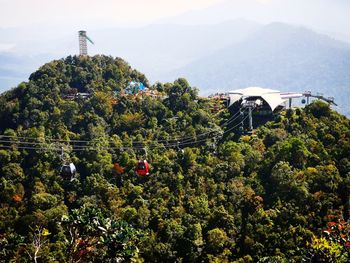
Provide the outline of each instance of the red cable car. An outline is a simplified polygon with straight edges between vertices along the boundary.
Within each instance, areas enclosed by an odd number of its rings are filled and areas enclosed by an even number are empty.
[[[138,176],[148,176],[149,174],[149,165],[147,161],[145,160],[140,160],[138,163],[135,171]]]

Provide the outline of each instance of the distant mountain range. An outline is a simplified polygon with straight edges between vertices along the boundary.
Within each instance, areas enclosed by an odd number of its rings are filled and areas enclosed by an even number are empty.
[[[274,23],[263,27],[241,42],[233,44],[218,51],[202,58],[168,74],[163,80],[170,79],[180,76],[184,76],[194,85],[200,87],[202,92],[206,94],[220,90],[231,90],[242,87],[255,86],[268,87],[285,91],[310,91],[323,93],[327,96],[334,96],[340,107],[341,111],[349,115],[348,103],[350,96],[350,45],[333,39],[325,35],[321,35],[305,28],[292,26],[280,23]]]
[[[90,32],[102,45],[102,53],[107,54],[115,54],[125,59],[135,67],[138,68],[154,81],[163,76],[165,72],[184,66],[198,59],[213,53],[234,43],[236,43],[247,37],[262,26],[254,22],[241,19],[213,25],[177,25],[167,24],[151,25],[143,28],[125,29],[109,29]],[[116,40],[111,42],[111,38]]]
[[[115,28],[89,31],[88,34],[96,41],[96,46],[89,46],[90,54],[100,53],[120,57],[126,60],[134,67],[145,73],[151,82],[160,81],[165,82],[172,81],[179,77],[185,77],[204,94],[221,91],[225,91],[250,86],[258,86],[267,87],[284,91],[305,91],[322,92],[327,96],[334,96],[340,107],[340,112],[350,115],[350,110],[346,106],[350,96],[350,44],[338,41],[326,35],[319,34],[311,30],[282,23],[273,23],[265,26],[246,20],[235,20],[213,25],[172,25],[168,24],[152,25],[140,28]],[[44,50],[46,54],[30,56],[16,54],[15,50],[10,53],[0,53],[0,91],[8,88],[27,78],[29,74],[43,63],[55,58],[77,53],[77,43],[76,36],[66,36],[55,40],[30,40],[31,45],[35,45],[35,50]],[[23,53],[30,53],[30,48],[23,45],[17,48]],[[11,42],[10,36],[7,42]]]
[[[256,31],[261,25],[251,21],[240,19],[213,25],[179,25],[165,24],[153,25],[137,28],[108,28],[88,31],[88,35],[95,41],[95,45],[88,45],[89,54],[105,54],[120,57],[126,60],[134,67],[144,72],[151,81],[156,81],[169,71],[182,67],[196,60],[232,44],[240,41]],[[37,69],[40,63],[47,62],[54,58],[64,57],[78,53],[78,47],[77,34],[64,35],[61,31],[57,34],[64,37],[46,38],[47,30],[43,30],[42,35],[38,32],[32,36],[27,34],[22,30],[14,28],[10,30],[0,28],[1,42],[6,43],[16,43],[15,47],[9,52],[0,52],[0,56],[7,57],[0,60],[0,91],[8,88],[2,76],[6,75],[4,69],[13,69],[15,75],[26,76],[22,80],[28,78],[29,74]],[[24,39],[17,41],[15,35],[24,35]]]
[[[30,72],[31,72],[39,67],[43,64],[55,58],[51,55],[38,55],[34,56],[18,55],[13,53],[5,52],[0,52],[0,92],[4,91],[10,88],[18,85],[19,83],[28,79]]]

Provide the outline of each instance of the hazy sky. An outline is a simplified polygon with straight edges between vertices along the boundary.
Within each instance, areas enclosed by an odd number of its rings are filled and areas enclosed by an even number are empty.
[[[261,22],[279,21],[284,20],[288,22],[304,24],[311,26],[339,29],[345,33],[344,27],[349,26],[350,0],[0,0],[0,27],[45,26],[54,25],[59,28],[68,26],[77,27],[102,27],[142,25],[186,13],[191,14],[189,19],[184,19],[187,23],[206,22],[212,23],[235,18],[244,18]],[[200,22],[196,12],[190,12],[198,9],[203,10]]]
[[[224,21],[242,18],[265,24],[276,21],[306,26],[322,33],[327,33],[340,39],[350,42],[350,0],[0,0],[0,47],[0,51],[19,51],[19,48],[25,49],[31,44],[35,46],[34,42],[44,38],[49,39],[60,38],[75,35],[78,30],[84,29],[88,31],[106,28],[133,26],[142,26],[154,23],[197,24],[219,23]]]
[[[220,2],[220,0],[0,0],[0,27],[7,27],[37,25],[47,23],[73,23],[80,26],[93,22],[101,25],[108,26],[110,22],[112,25],[130,25],[147,23],[163,17],[172,16],[195,9],[204,8],[216,3]]]

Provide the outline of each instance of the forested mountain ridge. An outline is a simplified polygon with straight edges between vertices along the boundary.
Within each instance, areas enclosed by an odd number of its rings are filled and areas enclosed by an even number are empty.
[[[159,83],[149,88],[158,96],[124,95],[125,88],[132,82],[141,82],[149,87],[146,77],[122,60],[104,56],[88,57],[69,57],[46,64],[30,76],[30,80],[0,96],[0,147],[0,261],[29,262],[34,259],[40,262],[130,262],[299,262],[305,260],[316,262],[348,262],[350,241],[349,231],[350,159],[350,120],[330,109],[326,103],[315,102],[303,109],[287,110],[274,120],[255,130],[254,136],[240,136],[227,108],[217,112],[212,110],[212,102],[198,97],[197,91],[184,78],[165,84]],[[64,180],[60,175],[60,150],[63,146],[67,160],[76,164],[77,174],[75,180]],[[133,172],[138,159],[145,157],[144,147],[152,169],[148,177],[139,177]],[[67,95],[78,93],[90,94],[70,100]]]

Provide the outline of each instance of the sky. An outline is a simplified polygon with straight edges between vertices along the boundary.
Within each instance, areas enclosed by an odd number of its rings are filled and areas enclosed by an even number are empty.
[[[276,20],[283,20],[295,23],[305,23],[312,26],[321,26],[335,28],[336,23],[341,32],[348,21],[350,6],[350,0],[0,0],[0,27],[4,28],[11,27],[26,27],[53,26],[57,28],[70,26],[75,27],[84,27],[137,26],[153,23],[159,20],[178,16],[184,13],[190,13],[196,10],[204,10],[205,14],[213,10],[220,11],[206,17],[209,22],[220,22],[220,20],[240,17],[259,22],[270,22]],[[190,23],[197,23],[195,14],[192,21],[186,21]],[[206,22],[205,16],[200,22]]]
[[[56,24],[61,23],[82,26],[85,24],[89,25],[93,23],[99,26],[106,26],[110,25],[123,26],[141,25],[158,19],[163,17],[172,16],[188,11],[196,9],[205,8],[216,3],[220,2],[220,0],[0,0],[0,27],[10,27],[33,26],[43,24]]]
[[[18,52],[24,49],[27,53],[27,47],[39,39],[46,38],[46,40],[74,36],[78,30],[83,29],[87,31],[117,27],[140,27],[152,24],[166,23],[177,24],[213,24],[236,19],[245,19],[264,24],[276,21],[305,26],[319,32],[329,34],[341,40],[350,41],[350,0],[0,0],[0,51]]]

